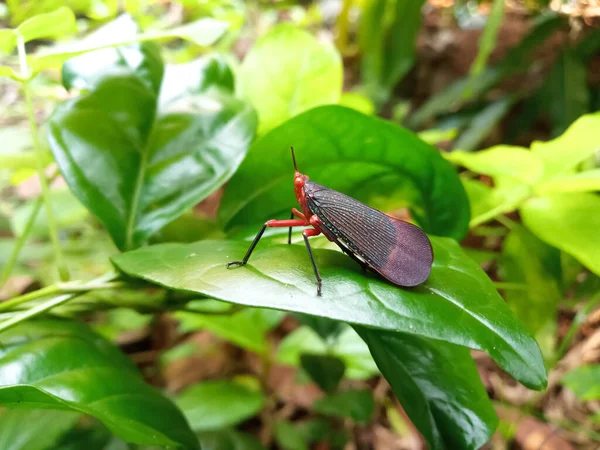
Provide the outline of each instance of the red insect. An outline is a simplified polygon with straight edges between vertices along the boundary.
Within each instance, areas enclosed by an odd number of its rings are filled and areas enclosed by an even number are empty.
[[[241,266],[246,264],[267,227],[289,227],[288,243],[291,243],[291,227],[311,226],[302,232],[317,282],[317,295],[321,295],[322,281],[314,259],[308,238],[322,234],[330,241],[335,243],[364,269],[371,268],[393,283],[400,286],[415,286],[425,281],[430,273],[433,260],[433,252],[430,241],[424,232],[417,226],[385,214],[343,194],[310,181],[309,177],[298,171],[293,148],[291,148],[295,171],[294,186],[296,197],[302,211],[293,208],[290,220],[270,220],[265,223],[251,244],[242,261],[229,262],[226,267]]]

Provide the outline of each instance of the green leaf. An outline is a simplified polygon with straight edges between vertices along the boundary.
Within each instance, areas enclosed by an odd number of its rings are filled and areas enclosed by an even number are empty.
[[[491,148],[473,153],[458,151],[454,151],[446,155],[447,159],[468,169],[477,173],[487,175],[496,178],[506,177],[525,184],[533,185],[542,177],[544,169],[543,163],[538,156],[527,149],[522,147],[499,145]]]
[[[52,190],[49,196],[49,200],[53,210],[56,227],[63,228],[75,225],[82,222],[88,215],[87,211],[68,189],[62,189],[60,190]],[[38,199],[32,199],[15,209],[14,213],[11,219],[11,227],[15,236],[21,236]],[[48,222],[45,208],[42,209],[37,215],[31,230],[31,236],[36,237],[48,238]]]
[[[126,72],[134,74],[150,88],[155,94],[159,91],[163,75],[163,65],[159,48],[151,42],[142,42],[116,47],[104,48],[73,57],[64,63],[62,69],[62,82],[66,89],[71,89],[75,88],[89,90],[103,77],[110,73]],[[123,39],[128,38],[133,40],[140,29],[130,15],[123,15],[96,30],[81,41],[81,45],[92,47],[101,45],[115,36],[119,36]]]
[[[343,331],[337,337],[334,342],[327,345],[323,340],[313,329],[303,326],[290,333],[280,342],[276,357],[279,363],[295,366],[300,366],[300,358],[303,353],[309,353],[321,355],[331,355],[340,359],[346,367],[345,376],[350,379],[366,379],[378,374],[377,368],[370,354],[367,346],[352,328],[342,323],[329,321],[343,326]]]
[[[278,421],[275,425],[275,438],[280,447],[284,450],[309,450],[308,443],[298,428],[291,423],[286,421]]]
[[[596,274],[600,275],[600,223],[600,215],[594,212],[600,211],[600,197],[590,193],[577,193],[555,195],[533,198],[524,203],[520,210],[521,216],[525,225],[538,237],[550,245],[569,253]]]
[[[205,198],[224,183],[239,165],[253,136],[256,123],[255,114],[248,106],[228,96],[209,97],[199,96],[170,104],[167,110],[157,111],[158,94],[134,74],[107,75],[98,82],[92,91],[58,106],[49,120],[49,143],[56,160],[70,188],[79,199],[105,226],[119,249],[135,248],[144,243],[150,235],[182,214],[189,208]]]
[[[2,29],[0,32],[0,51],[10,55],[17,43],[17,36],[13,30],[9,29]]]
[[[350,418],[360,423],[367,423],[370,419],[374,410],[374,404],[373,395],[370,390],[362,390],[356,389],[335,393],[323,398],[315,400],[313,404],[313,410],[324,415],[329,416],[345,418]]]
[[[53,450],[109,450],[108,443],[113,437],[109,430],[100,423],[96,421],[91,422],[86,420],[85,423],[81,423],[62,436],[60,440]]]
[[[359,93],[355,92],[343,92],[340,98],[339,103],[341,105],[353,109],[366,115],[375,115],[375,107],[372,101],[367,97]]]
[[[264,395],[260,392],[252,391],[248,387],[230,381],[220,380],[218,381],[208,381],[196,384],[186,389],[176,397],[176,403],[185,416],[193,430],[197,432],[218,429],[236,425],[256,415],[260,410],[265,400]]]
[[[581,401],[589,401],[600,400],[600,364],[591,364],[578,367],[570,371],[563,377],[561,382],[571,390]]]
[[[558,175],[547,181],[541,183],[534,188],[537,195],[544,195],[558,193],[568,193],[592,191],[600,191],[600,169],[593,169],[587,171],[571,174]]]
[[[548,104],[548,111],[552,125],[552,136],[559,136],[576,120],[581,116],[589,112],[590,103],[587,78],[588,74],[587,65],[575,52],[565,49],[560,55],[542,89],[543,94],[553,99]]]
[[[416,49],[416,40],[418,32],[421,27],[423,0],[395,0],[391,2],[384,0],[374,0],[366,3],[361,19],[358,37],[362,55],[361,68],[362,78],[370,97],[376,104],[380,105],[387,101],[392,90],[414,65]]]
[[[180,38],[188,40],[202,46],[209,46],[218,40],[227,29],[229,23],[205,17],[185,25],[164,31],[156,31],[139,34],[132,37],[124,36],[119,33],[114,33],[100,42],[88,43],[80,41],[54,47],[49,50],[34,54],[28,57],[33,73],[49,68],[59,67],[68,59],[85,53],[101,49],[149,41],[166,41]]]
[[[496,428],[498,421],[492,405],[481,382],[475,365],[467,349],[450,344],[401,333],[386,333],[361,327],[355,328],[368,345],[378,366],[413,423],[425,438],[431,450],[444,449],[478,449],[488,441]]]
[[[63,6],[52,12],[37,15],[27,20],[17,27],[15,31],[22,36],[25,42],[42,38],[52,38],[61,37],[65,35],[76,31],[76,25],[75,16],[69,8]]]
[[[460,135],[453,144],[453,148],[465,151],[471,151],[476,149],[479,145],[493,130],[509,111],[515,101],[515,97],[511,96],[506,96],[501,99],[489,104],[474,116],[465,130]]]
[[[481,74],[485,67],[486,63],[496,44],[496,38],[502,23],[504,8],[504,0],[494,0],[489,14],[487,20],[487,22],[479,41],[479,47],[477,55],[470,68],[469,73],[472,77]]]
[[[429,233],[461,239],[465,235],[469,218],[469,208],[466,195],[454,168],[441,157],[438,150],[422,141],[409,131],[388,122],[339,106],[324,106],[309,111],[288,121],[255,143],[237,172],[228,184],[219,211],[220,217],[227,226],[257,224],[274,217],[289,217],[290,208],[296,204],[293,186],[293,170],[289,146],[294,145],[299,170],[317,182],[367,203],[385,201],[379,209],[392,210],[399,207],[397,196],[408,202],[415,220]]]
[[[271,308],[308,314],[376,328],[413,333],[486,351],[509,373],[529,387],[542,388],[546,382],[546,373],[538,346],[525,330],[514,318],[491,282],[477,264],[466,256],[454,240],[431,236],[435,259],[429,280],[415,288],[403,289],[375,277],[362,274],[356,263],[340,252],[315,248],[314,255],[324,280],[322,297],[317,297],[314,275],[304,248],[294,245],[258,245],[248,266],[231,270],[225,267],[226,263],[244,255],[248,246],[247,242],[223,241],[202,241],[192,244],[163,244],[113,256],[113,263],[123,272],[169,288],[198,293],[224,301],[250,306]]]
[[[531,147],[533,153],[543,160],[545,168],[544,177],[548,179],[557,175],[571,171],[578,165],[595,154],[598,149],[598,141],[597,132],[600,127],[600,112],[596,113],[590,114],[584,116],[575,121],[561,136],[553,140],[546,142],[534,142]]]
[[[219,336],[243,348],[262,354],[266,354],[270,351],[266,339],[266,333],[280,322],[283,318],[283,313],[276,311],[254,308],[249,308],[229,316],[225,315],[205,315],[196,313],[182,312],[175,313],[175,318],[181,322],[181,331],[186,332],[201,329],[207,329]]]
[[[67,432],[77,421],[80,416],[77,412],[67,411],[45,410],[30,409],[26,407],[15,406],[3,412],[0,416],[0,447],[4,450],[45,450],[56,449],[55,444],[63,434]]]
[[[503,244],[501,267],[504,281],[512,283],[522,283],[527,289],[521,290],[509,289],[505,291],[504,297],[517,317],[524,323],[535,336],[545,356],[549,358],[552,354],[556,341],[556,331],[557,307],[562,298],[560,286],[561,278],[561,260],[560,251],[544,243],[520,225],[514,224]]]
[[[345,368],[344,362],[336,356],[305,353],[300,355],[300,360],[302,368],[306,371],[312,380],[325,392],[330,393],[336,390],[337,387],[344,376]]]
[[[265,450],[263,446],[251,435],[239,432],[235,430],[221,430],[217,431],[204,432],[199,434],[199,439],[202,450]]]
[[[309,33],[288,24],[279,24],[256,42],[244,59],[238,73],[238,87],[241,91],[242,96],[250,102],[258,112],[259,120],[259,128],[257,132],[261,135],[292,117],[318,105],[338,102],[341,94],[342,86],[342,63],[340,55],[334,48],[321,43]]]
[[[146,384],[130,360],[107,341],[90,331],[85,325],[74,322],[46,320],[20,324],[3,333],[0,354],[0,404],[7,407],[21,406],[31,408],[49,408],[78,411],[97,417],[116,435],[128,441],[141,444],[170,446],[179,445],[192,449],[198,448],[197,440],[179,410],[168,400],[155,390]]]

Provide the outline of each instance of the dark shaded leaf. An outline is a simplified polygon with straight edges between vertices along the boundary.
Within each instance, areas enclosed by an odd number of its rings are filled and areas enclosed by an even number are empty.
[[[233,430],[218,430],[220,431],[203,432],[199,434],[199,439],[202,450],[264,450],[264,448],[253,436]]]
[[[165,244],[145,248],[112,257],[115,265],[126,273],[170,288],[194,292],[233,303],[297,312],[394,331],[404,331],[487,351],[502,367],[527,386],[541,389],[546,383],[546,373],[538,346],[521,325],[517,322],[489,279],[477,264],[464,254],[456,242],[450,239],[431,237],[435,256],[431,276],[424,284],[410,289],[399,288],[375,276],[363,274],[354,262],[340,252],[320,249],[313,251],[323,279],[323,297],[317,297],[314,275],[304,248],[294,245],[258,245],[248,266],[230,270],[226,269],[226,263],[244,256],[248,246],[246,242],[222,241],[202,241],[189,245]]]
[[[478,449],[489,440],[498,423],[493,407],[481,382],[475,365],[467,349],[450,344],[402,333],[388,333],[361,327],[354,327],[367,343],[378,366],[413,423],[425,438],[431,450],[444,449]]]
[[[97,417],[116,435],[127,441],[141,444],[170,446],[181,445],[190,449],[198,448],[197,441],[180,411],[166,398],[145,383],[131,361],[108,342],[81,324],[67,321],[47,320],[21,324],[2,333],[2,346],[0,350],[0,404],[7,407],[19,406],[33,408],[49,408],[78,411]]]
[[[345,365],[342,360],[334,356],[305,353],[300,355],[300,360],[302,368],[306,371],[312,380],[325,392],[329,393],[335,391],[344,375],[345,369]]]
[[[367,423],[370,419],[374,410],[374,403],[372,391],[367,390],[360,390],[348,390],[335,393],[323,398],[315,400],[313,404],[313,410],[327,416],[346,418],[350,418],[360,423]]]
[[[386,199],[387,205],[370,205],[379,209],[392,210],[400,206],[396,197],[401,196],[408,204],[414,217],[426,232],[461,239],[467,231],[469,216],[468,200],[454,168],[440,156],[439,151],[403,128],[377,118],[370,117],[340,106],[323,106],[306,112],[290,120],[265,136],[253,145],[242,165],[228,184],[219,213],[226,226],[258,224],[275,217],[289,217],[290,208],[296,205],[293,184],[293,169],[289,146],[294,145],[299,170],[324,186],[347,194],[366,203],[376,199]]]

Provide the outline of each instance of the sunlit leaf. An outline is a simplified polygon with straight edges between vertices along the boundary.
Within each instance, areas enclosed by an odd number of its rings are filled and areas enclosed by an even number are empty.
[[[22,36],[25,42],[42,38],[54,38],[63,36],[76,31],[76,25],[75,16],[70,8],[62,6],[54,11],[37,15],[25,21],[16,28],[16,33]]]

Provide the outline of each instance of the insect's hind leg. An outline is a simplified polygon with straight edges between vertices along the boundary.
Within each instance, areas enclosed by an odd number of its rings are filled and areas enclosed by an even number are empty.
[[[305,229],[302,233],[309,256],[314,272],[317,282],[317,296],[321,296],[322,280],[315,262],[311,247],[309,242],[308,237],[316,236],[322,233],[321,231],[316,229]]]
[[[338,241],[334,241],[340,248],[344,253],[345,253],[352,259],[353,259],[366,273],[369,268],[369,267],[365,262],[361,260],[353,253],[346,247]]]

